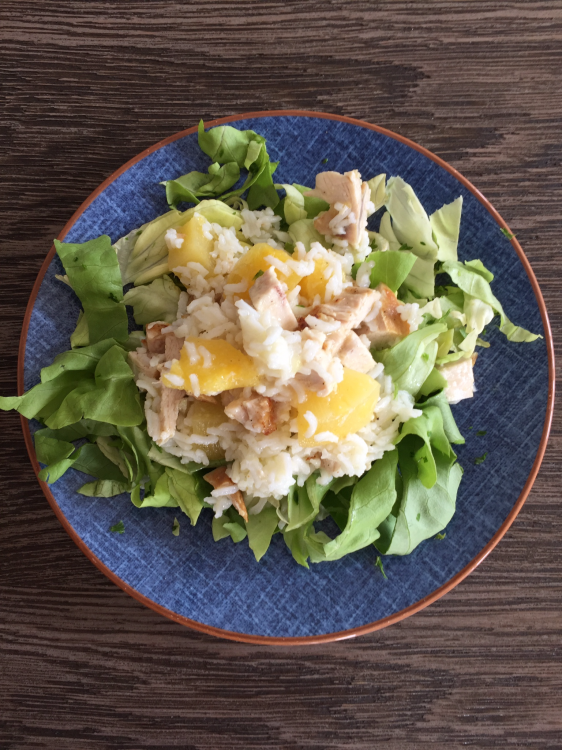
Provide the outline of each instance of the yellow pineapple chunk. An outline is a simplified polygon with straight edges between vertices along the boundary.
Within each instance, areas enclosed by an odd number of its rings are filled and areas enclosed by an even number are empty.
[[[247,282],[247,291],[240,293],[236,293],[235,296],[246,301],[250,300],[248,291],[255,281],[256,277],[260,272],[264,273],[270,268],[271,263],[266,260],[267,256],[272,256],[282,262],[292,259],[290,254],[283,250],[273,248],[265,243],[258,243],[249,249],[237,262],[227,280],[227,284],[237,284],[244,280]],[[278,280],[285,283],[290,291],[300,282],[300,276],[292,270],[287,277],[279,269],[275,269]]]
[[[225,414],[224,409],[220,403],[209,403],[201,401],[196,401],[191,406],[188,414],[188,418],[191,424],[193,434],[205,436],[209,434],[207,429],[219,426],[228,420]],[[225,453],[218,442],[211,445],[205,445],[193,444],[194,448],[201,448],[205,453],[210,461],[224,459]]]
[[[184,345],[181,352],[180,359],[174,361],[169,372],[162,375],[163,384],[172,388],[181,388],[191,395],[199,395],[194,393],[194,388],[190,376],[194,374],[197,378],[200,395],[214,395],[225,390],[249,386],[256,386],[259,382],[259,376],[252,359],[222,339],[208,339],[192,337],[186,339],[186,344],[190,343],[195,346],[198,356],[197,361],[192,365],[188,352],[188,348]],[[206,350],[207,354],[202,353],[202,349]]]
[[[324,275],[330,264],[324,258],[317,258],[315,261],[315,268],[312,274],[303,278],[300,283],[301,287],[301,294],[312,303],[316,295],[320,295],[321,301],[324,302],[326,287],[328,280]]]
[[[328,445],[331,441],[319,441],[314,437],[304,437],[309,429],[309,424],[304,415],[309,411],[316,417],[318,425],[314,435],[329,432],[339,438],[343,438],[366,426],[373,418],[375,406],[380,396],[380,384],[367,375],[344,367],[344,378],[329,395],[322,397],[312,391],[307,391],[305,400],[297,405],[297,420],[299,444],[304,447]]]
[[[184,267],[190,262],[197,262],[210,272],[213,272],[214,264],[210,254],[214,247],[214,240],[208,238],[204,235],[203,227],[208,221],[201,215],[196,213],[183,226],[178,229],[178,235],[183,235],[184,239],[180,248],[170,248],[168,255],[168,269],[171,271],[178,267]]]

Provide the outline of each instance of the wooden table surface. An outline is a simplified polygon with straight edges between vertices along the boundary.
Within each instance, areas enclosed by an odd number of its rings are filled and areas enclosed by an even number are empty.
[[[17,345],[28,295],[53,238],[84,199],[115,169],[152,143],[204,119],[263,109],[311,109],[361,118],[406,135],[452,163],[489,198],[517,234],[543,289],[556,337],[561,334],[562,207],[562,3],[548,2],[346,2],[342,0],[172,2],[2,0],[0,7],[1,70],[0,305],[1,393],[15,393]],[[18,749],[94,750],[106,748],[299,749],[562,747],[562,561],[560,496],[561,420],[557,414],[542,469],[522,512],[500,545],[470,578],[428,609],[391,628],[352,641],[294,650],[237,644],[191,632],[146,609],[115,587],[86,559],[62,529],[41,492],[26,453],[17,415],[2,415],[0,467],[3,480],[0,507],[0,748]]]

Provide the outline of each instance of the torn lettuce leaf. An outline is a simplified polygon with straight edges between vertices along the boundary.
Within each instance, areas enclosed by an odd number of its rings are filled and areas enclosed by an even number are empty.
[[[171,323],[175,321],[177,316],[177,310],[180,294],[180,289],[173,281],[170,276],[166,275],[148,284],[132,288],[124,295],[123,304],[132,306],[135,322],[139,325],[145,325],[152,322],[161,321]]]
[[[393,251],[389,250],[385,252],[376,250],[366,258],[364,262],[369,263],[375,263],[370,273],[370,287],[375,289],[380,282],[387,286],[395,293],[408,276],[417,259],[415,255],[410,252]],[[358,270],[362,264],[358,263],[353,266],[353,275],[355,279]]]
[[[434,367],[438,348],[438,344],[435,340],[440,334],[447,330],[447,326],[442,323],[434,323],[411,333],[391,348],[371,351],[373,358],[385,366],[385,374],[391,376],[397,390],[407,390],[411,395],[416,396]]]
[[[436,470],[436,483],[429,489],[425,486],[418,475],[418,465],[415,456],[418,444],[416,436],[409,436],[398,445],[399,461],[403,485],[402,492],[390,514],[379,527],[380,537],[375,540],[375,546],[381,554],[404,555],[409,554],[423,541],[442,531],[448,524],[455,512],[457,491],[462,477],[462,470],[454,457],[441,454],[438,450],[433,450]]]
[[[537,339],[539,335],[534,334],[521,327],[514,325],[507,317],[499,300],[493,295],[489,282],[485,276],[486,269],[473,261],[466,264],[456,261],[446,261],[443,265],[443,272],[447,273],[458,287],[467,294],[489,305],[500,317],[500,330],[510,341],[519,342],[531,342]]]
[[[367,181],[370,189],[370,199],[374,205],[375,212],[384,206],[386,198],[386,174],[382,173],[374,177]]]
[[[71,348],[75,348],[88,346],[90,344],[88,324],[87,319],[84,314],[83,310],[81,310],[78,319],[74,332],[71,334],[70,339]]]
[[[276,508],[269,504],[264,507],[260,513],[253,515],[249,510],[248,520],[245,524],[250,548],[253,551],[256,561],[260,560],[268,550],[272,538],[277,528],[279,519],[277,515]]]
[[[347,522],[341,534],[331,540],[324,534],[314,534],[309,537],[308,542],[312,562],[332,561],[363,548],[374,542],[379,536],[378,527],[389,514],[396,500],[396,469],[398,452],[395,450],[384,453],[383,457],[374,462],[371,468],[356,483],[351,494]]]
[[[437,260],[438,248],[433,238],[433,232],[429,218],[411,186],[398,176],[389,178],[387,185],[385,205],[392,219],[392,229],[399,242],[408,245],[418,257],[433,261]]]
[[[429,219],[434,238],[438,246],[437,260],[444,261],[450,260],[457,261],[457,251],[460,229],[460,225],[463,202],[462,196],[459,196],[456,200],[443,206],[432,214]]]
[[[168,180],[160,183],[165,186],[167,202],[171,209],[176,209],[179,202],[199,203],[201,198],[215,198],[228,190],[239,181],[240,173],[240,168],[236,161],[223,163],[222,167],[217,161],[208,166],[208,173],[193,171],[172,180]]]
[[[81,244],[54,241],[56,250],[62,262],[72,288],[82,303],[83,311],[88,325],[89,343],[94,344],[105,339],[112,338],[118,341],[125,341],[128,337],[128,323],[125,309],[119,304],[123,297],[122,281],[117,258],[109,237],[103,235],[97,238]]]
[[[325,245],[327,240],[316,230],[312,219],[302,219],[295,222],[289,226],[288,232],[294,244],[301,242],[304,246],[306,251],[309,252],[312,242],[319,242]]]

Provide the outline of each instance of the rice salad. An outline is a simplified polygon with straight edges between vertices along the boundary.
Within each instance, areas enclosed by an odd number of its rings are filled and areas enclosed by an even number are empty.
[[[457,251],[461,223],[462,197],[428,215],[410,186],[398,176],[377,175],[365,180],[357,169],[346,172],[322,171],[312,177],[316,187],[275,183],[265,140],[258,134],[225,126],[206,131],[200,123],[199,144],[212,161],[207,174],[196,171],[164,182],[170,211],[112,244],[106,235],[81,244],[54,242],[66,273],[61,279],[75,290],[83,306],[68,350],[41,371],[41,382],[22,397],[0,398],[0,409],[15,409],[44,425],[34,436],[43,479],[51,483],[72,467],[94,478],[78,491],[85,496],[112,497],[128,492],[135,507],[175,507],[195,525],[202,511],[211,512],[213,539],[247,540],[258,561],[278,533],[299,564],[335,560],[372,544],[379,554],[408,555],[420,542],[443,531],[454,513],[462,470],[451,445],[463,443],[449,405],[473,397],[477,348],[486,349],[485,328],[498,314],[500,330],[513,342],[532,342],[537,336],[511,323],[491,289],[492,274],[477,260],[459,262]],[[129,331],[126,307],[130,307],[138,329]]]

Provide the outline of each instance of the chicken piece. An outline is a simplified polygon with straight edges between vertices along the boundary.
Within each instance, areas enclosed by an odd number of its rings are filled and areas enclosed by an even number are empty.
[[[449,404],[455,404],[464,399],[472,398],[474,393],[474,383],[473,366],[475,359],[475,358],[462,359],[437,367],[438,370],[447,382],[447,386],[445,390],[445,395]]]
[[[359,287],[349,287],[344,290],[340,296],[330,302],[321,304],[310,312],[310,315],[326,320],[327,319],[339,321],[346,330],[356,329],[370,312],[376,302],[378,302],[379,296],[375,290]]]
[[[178,360],[184,343],[185,338],[178,338],[174,333],[170,332],[165,335],[165,347],[164,349],[166,361],[174,360]]]
[[[270,266],[267,271],[260,276],[249,290],[249,294],[255,309],[259,312],[270,310],[273,316],[278,319],[279,323],[284,330],[294,331],[297,327],[297,321],[279,281],[278,280],[274,268]]]
[[[357,334],[344,328],[338,330],[328,335],[322,349],[331,356],[338,356],[345,367],[364,373],[369,372],[375,364],[368,348],[362,342]]]
[[[173,437],[176,431],[176,425],[179,413],[180,403],[186,395],[184,390],[170,388],[163,386],[162,390],[159,415],[160,421],[160,434],[157,442],[161,444]]]
[[[129,351],[128,356],[129,362],[137,379],[141,374],[145,375],[149,378],[155,380],[160,377],[160,372],[158,364],[152,365],[151,363],[155,356],[159,359],[161,359],[161,355],[154,355],[152,358],[144,347],[140,347],[133,351]]]
[[[224,391],[220,394],[221,402],[224,407],[228,406],[231,402],[239,398],[243,392],[243,388],[237,388],[233,389]]]
[[[369,350],[354,332],[350,330],[347,334],[337,353],[344,367],[363,373],[369,372],[374,366],[374,361]]]
[[[275,410],[275,405],[272,399],[255,393],[249,398],[240,398],[232,401],[226,406],[225,411],[226,416],[239,422],[248,430],[255,433],[261,433],[265,435],[269,435],[277,429]]]
[[[396,308],[402,304],[388,286],[381,283],[375,288],[380,294],[380,311],[374,320],[364,322],[358,330],[358,334],[365,334],[377,349],[391,347],[411,332],[408,322],[402,319]]]
[[[146,339],[145,337],[147,351],[152,354],[163,354],[165,351],[165,345],[166,335],[162,333],[162,329],[166,328],[169,324],[165,322],[157,321],[148,324],[146,328]]]
[[[204,479],[216,489],[221,489],[232,486],[236,486],[230,477],[226,474],[226,466],[221,466],[204,475]],[[240,490],[237,491],[227,496],[235,508],[245,521],[248,522],[248,515],[243,496]]]
[[[330,204],[330,209],[318,215],[314,221],[314,226],[320,234],[334,236],[347,240],[351,246],[360,246],[366,228],[368,208],[370,198],[370,188],[367,182],[362,183],[360,173],[356,170],[342,174],[331,171],[321,173],[316,176],[316,185],[314,189],[305,193],[306,196],[317,197],[321,198]],[[330,224],[340,211],[334,207],[337,203],[347,205],[355,220],[342,227],[343,231],[338,233]]]

